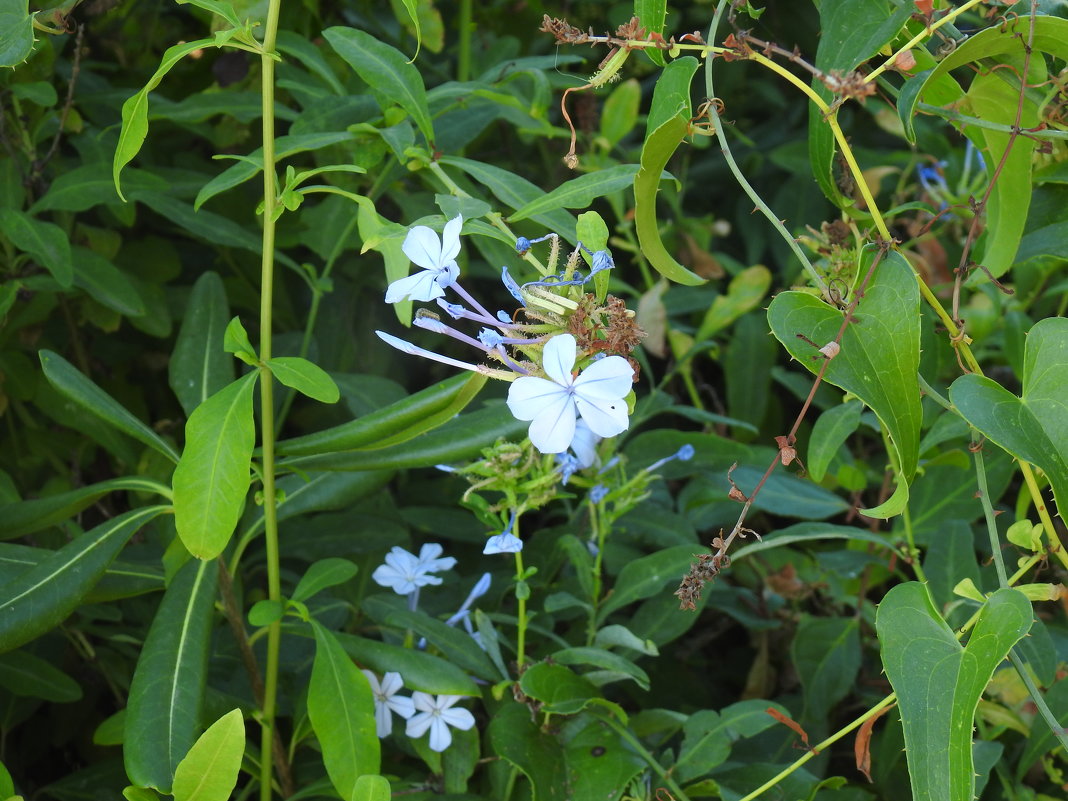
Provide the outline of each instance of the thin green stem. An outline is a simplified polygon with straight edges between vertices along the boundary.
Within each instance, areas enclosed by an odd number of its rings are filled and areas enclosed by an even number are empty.
[[[1019,461],[1019,467],[1029,491],[1037,512],[1046,532],[1050,550],[1064,568],[1068,568],[1068,554],[1060,540],[1053,523],[1030,465],[1026,462]]]
[[[1001,551],[1001,544],[999,539],[993,506],[990,498],[982,448],[974,448],[973,454],[980,500],[984,513],[994,563],[1000,586],[1005,588],[1010,586],[1006,569]]]
[[[984,0],[968,0],[964,4],[955,8],[939,19],[931,24],[898,49],[882,64],[864,77],[864,82],[871,82],[886,70],[893,67],[899,54],[905,53],[931,35],[937,29],[953,20],[961,14]]]
[[[517,670],[520,675],[525,667],[526,632],[528,624],[526,603],[529,590],[524,577],[525,572],[521,552],[514,553],[516,573],[517,622]],[[519,516],[517,515],[513,525],[513,533],[516,537],[520,537],[519,530]]]
[[[462,82],[470,80],[471,68],[472,36],[472,0],[461,0],[460,4],[458,25],[459,41],[457,72],[457,81]]]
[[[919,552],[915,544],[913,529],[910,513],[907,504],[902,513],[902,519],[904,526],[904,530],[909,551],[910,564],[914,571],[918,580],[922,582],[926,582],[926,577],[921,565],[919,557]],[[898,480],[903,480],[905,479],[898,474]]]
[[[261,69],[263,182],[264,196],[261,275],[260,338],[260,358],[264,363],[272,357],[274,249],[275,245],[275,210],[277,203],[275,163],[275,124],[274,109],[275,51],[281,0],[270,0],[265,24]],[[268,369],[261,367],[261,420],[264,529],[268,582],[268,600],[281,601],[280,568],[275,490],[275,443],[273,377]],[[268,629],[262,722],[260,778],[260,801],[270,801],[272,796],[273,750],[281,636],[281,623],[276,621]]]

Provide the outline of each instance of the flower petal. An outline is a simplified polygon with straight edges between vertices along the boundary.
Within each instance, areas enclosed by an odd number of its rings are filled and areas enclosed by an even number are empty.
[[[443,264],[442,253],[442,244],[436,232],[427,226],[414,226],[409,230],[402,246],[402,251],[415,264],[425,269],[437,271]]]
[[[633,379],[633,368],[627,360],[619,356],[610,356],[594,362],[584,369],[574,382],[576,396],[588,399],[616,400],[625,397],[631,390]]]
[[[489,538],[483,550],[483,555],[489,555],[507,553],[516,553],[521,551],[523,547],[522,541],[510,533],[502,533]]]
[[[434,717],[431,723],[430,728],[429,747],[436,752],[442,752],[448,748],[452,741],[452,736],[448,726],[440,717]]]
[[[571,397],[566,392],[560,394],[552,403],[544,408],[532,422],[528,430],[528,435],[534,447],[542,453],[561,453],[567,450],[573,439],[576,425],[576,407]]]
[[[388,706],[384,703],[376,700],[374,706],[375,712],[376,734],[380,739],[389,736],[392,731],[392,714]]]
[[[459,708],[445,710],[441,714],[442,720],[450,726],[465,731],[471,729],[475,724],[475,719],[472,713],[466,709]]]
[[[387,700],[386,704],[392,711],[406,719],[411,718],[415,713],[414,705],[410,697],[402,696],[392,696]]]
[[[453,261],[460,252],[460,234],[463,223],[462,215],[458,215],[446,223],[443,230],[441,242],[441,253],[439,265],[443,266],[447,263]]]
[[[579,413],[593,432],[602,437],[612,437],[627,429],[629,425],[627,404],[623,399],[610,400],[575,398]]]
[[[596,446],[600,438],[594,434],[585,421],[580,419],[577,423],[575,433],[569,449],[574,453],[576,464],[579,469],[584,469],[593,465],[597,459]]]
[[[414,691],[411,697],[415,708],[422,713],[430,713],[437,709],[433,696],[427,693],[420,691]]]
[[[556,383],[539,377],[531,376],[523,376],[513,381],[509,387],[507,402],[508,408],[516,419],[528,421],[533,419],[552,404],[557,403],[562,399],[568,400],[567,390]]]
[[[437,273],[425,269],[391,283],[387,289],[384,302],[395,303],[408,299],[420,301],[429,301],[444,295],[444,291],[436,280]]]
[[[380,686],[376,681],[371,687],[386,696],[392,696],[403,688],[403,680],[400,673],[396,672],[386,672],[381,681]],[[364,671],[366,675],[370,671]]]
[[[575,338],[570,334],[561,334],[551,338],[545,345],[543,349],[543,368],[545,372],[552,380],[565,387],[570,386],[573,382],[571,371],[574,366],[577,348]]]
[[[421,712],[408,719],[406,726],[406,735],[411,738],[417,738],[423,735],[430,727],[432,723],[436,718],[434,714],[430,712]]]

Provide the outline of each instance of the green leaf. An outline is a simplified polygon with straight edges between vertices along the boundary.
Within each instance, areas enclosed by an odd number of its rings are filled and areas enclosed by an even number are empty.
[[[641,87],[637,79],[631,78],[617,85],[605,100],[599,124],[601,136],[613,147],[633,130],[637,122],[641,98]],[[656,85],[664,79],[662,74]]]
[[[245,727],[241,710],[235,709],[220,718],[204,732],[177,766],[174,773],[173,790],[175,801],[227,801],[236,786],[245,745]]]
[[[673,770],[680,781],[687,782],[706,774],[726,761],[733,743],[742,737],[752,736],[776,725],[776,720],[768,712],[769,702],[758,699],[753,699],[732,704],[721,711],[701,710],[691,715],[683,725],[684,738]],[[777,704],[769,705],[785,714],[785,709]]]
[[[15,793],[15,787],[11,775],[5,766],[0,761],[0,798],[10,799]]]
[[[493,716],[489,724],[487,733],[494,752],[524,774],[531,784],[534,801],[567,801],[578,796],[570,795],[567,780],[567,766],[562,745],[551,733],[544,731],[532,721],[529,708],[524,704],[509,702],[500,708]]]
[[[164,586],[163,572],[154,566],[123,562],[116,559],[108,568],[97,584],[84,598],[85,603],[102,603],[162,590]],[[53,555],[54,550],[3,542],[0,546],[0,585],[5,584]],[[4,512],[0,508],[0,520]]]
[[[339,389],[331,377],[324,370],[308,360],[298,357],[275,357],[267,360],[266,364],[277,379],[286,386],[296,390],[313,399],[325,403],[336,403],[340,397]]]
[[[344,800],[354,798],[356,783],[360,776],[378,774],[380,766],[380,746],[376,732],[374,698],[368,680],[356,666],[332,633],[313,620],[311,624],[314,632],[316,647],[307,700],[308,715],[319,742],[327,772],[333,785]]]
[[[60,227],[54,224],[37,220],[17,209],[0,207],[0,233],[9,240],[16,248],[35,257],[39,264],[48,270],[61,287],[68,288],[72,285],[74,277],[74,269],[68,237]]]
[[[797,524],[777,530],[766,536],[760,541],[750,543],[730,553],[733,563],[754,553],[787,545],[810,542],[814,543],[826,540],[841,540],[865,542],[878,547],[892,550],[892,544],[885,535],[873,533],[865,529],[834,524],[809,522]]]
[[[626,678],[632,679],[644,690],[648,690],[650,685],[649,675],[629,659],[598,647],[573,647],[560,650],[553,653],[552,658],[556,663],[563,665],[592,665],[617,676],[621,679]],[[593,675],[587,673],[586,678],[602,686],[607,682],[597,681]]]
[[[969,525],[965,521],[950,519],[939,519],[938,535],[930,538],[930,543],[924,554],[923,569],[932,599],[937,606],[943,608],[954,600],[953,589],[960,580],[969,579],[975,584],[981,584],[980,574],[975,552],[975,538]],[[925,474],[925,482],[937,480]],[[971,496],[974,500],[974,491]]]
[[[470,635],[464,630],[450,626],[422,612],[413,612],[406,610],[392,609],[385,610],[384,621],[387,625],[404,630],[409,629],[419,635],[426,638],[429,643],[439,650],[446,659],[473,676],[488,681],[498,681],[502,678],[496,670],[486,653],[479,648],[471,648],[473,642]],[[365,610],[372,603],[372,599],[365,599]]]
[[[605,601],[598,612],[598,622],[603,622],[611,612],[635,601],[647,598],[662,590],[668,581],[675,581],[688,572],[690,564],[693,559],[694,545],[679,545],[627,562],[620,572],[613,592]]]
[[[255,365],[257,358],[257,354],[239,317],[235,316],[229,322],[226,327],[223,338],[223,347],[226,352],[233,354],[250,365]]]
[[[890,437],[899,484],[893,496],[879,508],[862,510],[866,516],[887,518],[900,513],[908,499],[908,485],[916,472],[922,412],[917,378],[920,348],[919,294],[913,270],[901,254],[890,250],[878,266],[854,315],[855,321],[845,328],[840,352],[828,362],[823,379],[855,395],[874,411]],[[843,313],[812,295],[797,291],[785,291],[775,297],[768,308],[768,318],[773,333],[790,354],[812,373],[819,371],[824,357],[798,335],[805,336],[819,347],[833,341],[842,323]],[[861,258],[860,275],[865,274],[875,251],[868,247]]]
[[[343,633],[335,633],[335,637],[348,655],[361,664],[381,674],[391,671],[400,672],[408,688],[434,694],[464,695],[477,696],[480,692],[478,686],[462,669],[439,657],[420,651]]]
[[[187,416],[209,397],[219,391],[233,380],[233,361],[224,354],[223,339],[228,317],[228,303],[225,288],[218,273],[207,271],[199,277],[193,287],[169,364],[169,383]]]
[[[41,350],[39,356],[45,377],[64,396],[120,431],[150,447],[173,461],[178,462],[178,454],[170,444],[166,442],[148,426],[138,419],[60,355],[48,350]]]
[[[82,289],[100,304],[128,317],[140,317],[146,314],[146,305],[131,280],[108,259],[87,248],[75,247],[72,252],[73,276],[73,284]]]
[[[300,602],[305,601],[325,589],[345,583],[355,576],[358,571],[358,566],[347,559],[333,557],[317,561],[312,564],[301,578],[292,595],[292,600]]]
[[[730,325],[740,317],[758,306],[765,297],[771,284],[771,272],[763,265],[755,265],[744,269],[732,277],[725,294],[717,295],[706,313],[694,338],[698,341],[710,339],[714,334]]]
[[[175,522],[179,536],[189,552],[201,559],[213,559],[224,550],[244,509],[250,481],[250,468],[255,439],[252,399],[258,371],[253,371],[212,396],[195,410],[187,422],[185,448],[173,476]]]
[[[127,775],[133,784],[170,793],[175,769],[196,741],[200,723],[200,711],[206,688],[214,603],[217,589],[218,568],[213,562],[190,560],[178,571],[164,595],[140,653],[129,690],[124,733],[124,758]]]
[[[28,12],[28,0],[0,0],[0,67],[13,67],[27,60],[33,49],[34,40],[33,27],[33,15]]]
[[[631,184],[638,169],[638,165],[620,164],[612,167],[583,175],[567,181],[523,206],[508,217],[511,223],[563,208],[585,208],[591,204],[593,200],[623,189]]]
[[[391,788],[388,779],[379,775],[365,775],[359,777],[355,784],[351,801],[391,801],[392,797]]]
[[[825,618],[805,616],[798,627],[791,648],[791,657],[804,691],[804,720],[821,727],[831,708],[849,693],[854,685],[861,662],[859,623],[856,618]]]
[[[1024,636],[1032,625],[1032,606],[1016,589],[1001,589],[990,596],[964,648],[935,609],[926,587],[914,581],[891,588],[878,607],[876,624],[885,672],[898,696],[913,794],[915,801],[973,801],[975,780],[972,750],[972,732],[977,704],[996,667],[1004,660],[1012,646]]]
[[[693,117],[691,101],[691,86],[694,75],[699,65],[698,59],[692,56],[683,56],[672,61],[665,67],[657,78],[649,111],[646,122],[646,138],[650,137],[660,126],[677,116],[683,117],[688,120]]]
[[[634,14],[639,20],[642,26],[651,34],[655,33],[663,36],[665,31],[666,13],[666,0],[634,0]],[[656,66],[665,67],[665,61],[663,53],[656,48],[644,48],[643,51]],[[666,69],[658,79],[658,84],[663,79]],[[672,61],[668,68],[676,62]]]
[[[215,46],[215,38],[206,38],[171,46],[164,54],[160,66],[142,89],[123,103],[122,110],[122,126],[114,157],[112,173],[116,191],[123,200],[120,182],[121,169],[136,156],[146,139],[148,130],[148,95],[177,62],[194,51]]]
[[[1056,317],[1041,320],[1032,327],[1026,338],[1021,398],[1016,396],[991,379],[973,374],[959,377],[949,388],[950,399],[964,418],[984,435],[1014,456],[1044,470],[1051,484],[1058,508],[1062,514],[1068,512],[1068,378],[1068,318]]]
[[[209,11],[221,17],[234,28],[243,28],[242,24],[231,4],[222,0],[176,0],[177,3],[182,5],[189,4]]]
[[[45,660],[23,650],[17,650],[0,655],[0,685],[7,691],[17,696],[38,698],[55,703],[70,703],[80,700],[83,695],[82,689],[77,682]]]
[[[366,32],[346,27],[337,26],[324,30],[323,35],[331,46],[357,73],[374,91],[384,109],[388,103],[397,103],[409,114],[430,145],[434,143],[434,133],[423,81],[419,71],[396,49],[380,41]]]
[[[575,714],[586,706],[590,700],[601,697],[596,687],[586,679],[564,666],[543,662],[529,667],[522,674],[519,684],[520,690],[526,695],[544,704],[543,711],[563,714]]]
[[[66,492],[31,500],[21,501],[0,506],[0,520],[4,521],[0,536],[2,540],[14,539],[45,529],[69,519],[110,492],[126,490],[142,492],[165,492],[167,488],[151,479],[134,477],[127,477],[100,482]]]
[[[486,377],[475,374],[455,376],[348,423],[309,435],[279,442],[276,449],[279,454],[289,456],[301,456],[380,447],[404,442],[453,417],[471,401],[486,382]]]
[[[155,506],[131,511],[114,518],[81,535],[11,581],[4,584],[0,593],[0,653],[9,651],[36,638],[60,624],[82,601],[134,533],[167,508]]]
[[[680,264],[669,253],[661,240],[656,211],[656,198],[665,165],[689,131],[689,117],[678,110],[647,137],[642,149],[640,167],[634,178],[635,211],[634,216],[635,228],[642,252],[655,269],[670,280],[683,285],[693,286],[705,283],[703,279]]]
[[[119,204],[119,199],[115,192],[114,183],[106,164],[94,163],[80,166],[59,174],[49,186],[47,191],[30,209],[31,214],[37,214],[43,211],[82,211],[104,204]],[[166,191],[168,184],[164,179],[144,171],[131,169],[127,174],[127,184],[140,189]]]
[[[318,47],[310,40],[292,31],[279,30],[277,40],[277,48],[281,52],[292,56],[301,62],[307,69],[320,77],[330,88],[337,95],[341,96],[346,94],[345,89]]]
[[[809,474],[814,481],[818,482],[822,481],[831,462],[843,444],[856,430],[860,422],[863,404],[858,402],[846,402],[830,408],[822,413],[814,424],[809,441],[808,457],[806,463]]]

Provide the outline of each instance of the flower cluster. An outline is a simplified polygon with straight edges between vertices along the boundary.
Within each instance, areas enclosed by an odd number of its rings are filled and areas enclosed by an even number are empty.
[[[474,322],[482,326],[475,337],[444,323],[439,314],[420,309],[413,320],[415,326],[456,339],[480,351],[482,358],[499,366],[468,362],[437,354],[378,330],[378,337],[399,350],[511,382],[506,405],[517,419],[530,422],[528,434],[533,447],[543,454],[557,454],[564,481],[577,471],[595,464],[597,441],[623,433],[629,426],[628,398],[636,374],[628,355],[641,335],[621,301],[610,297],[602,309],[584,288],[594,275],[614,267],[608,251],[589,251],[579,243],[560,272],[555,272],[560,240],[555,233],[533,240],[518,238],[515,250],[522,256],[540,241],[551,240],[552,248],[547,276],[520,286],[503,266],[502,280],[511,297],[522,306],[514,315],[504,311],[490,312],[460,285],[457,262],[463,221],[460,215],[447,222],[440,237],[426,225],[410,228],[402,250],[421,271],[392,283],[386,291],[386,302],[394,303],[403,300],[433,301],[452,319]],[[493,553],[517,549],[507,529],[495,538]],[[624,319],[627,330],[623,335],[598,321],[607,317]],[[589,256],[591,266],[584,276],[579,268],[583,252]],[[458,296],[457,304],[446,300],[446,289]]]
[[[396,694],[403,688],[403,679],[398,672],[386,672],[380,682],[375,674],[368,670],[362,670],[372,689],[375,710],[376,732],[379,738],[388,737],[392,732],[394,712],[406,721],[406,736],[414,738],[420,737],[429,731],[429,745],[432,750],[439,752],[446,750],[452,742],[450,727],[466,731],[474,726],[475,720],[471,712],[465,709],[452,707],[464,696],[452,695],[433,695],[418,691],[413,692],[411,698]]]

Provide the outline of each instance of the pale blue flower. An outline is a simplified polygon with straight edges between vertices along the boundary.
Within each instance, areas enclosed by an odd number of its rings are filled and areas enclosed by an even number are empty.
[[[414,226],[409,231],[401,248],[411,261],[424,270],[391,283],[387,290],[385,299],[387,303],[394,303],[409,299],[421,301],[428,301],[444,296],[444,288],[454,284],[459,274],[459,268],[455,260],[460,250],[459,237],[463,222],[462,216],[458,215],[445,224],[441,239],[432,228],[424,226]]]
[[[591,488],[588,495],[589,499],[592,503],[599,503],[609,494],[609,488],[602,484],[599,484]]]
[[[521,551],[523,547],[522,541],[512,533],[516,519],[516,513],[513,511],[509,522],[506,528],[499,534],[493,536],[488,539],[483,551],[483,555],[490,555],[506,553],[516,553]]]
[[[383,738],[392,733],[392,712],[406,719],[410,719],[415,713],[415,707],[411,698],[396,695],[403,687],[403,681],[401,675],[396,672],[386,672],[380,682],[372,671],[364,669],[362,673],[366,676],[373,693],[375,711],[376,733],[379,738]]]
[[[450,569],[456,564],[455,557],[439,558],[443,550],[442,545],[429,543],[422,546],[418,557],[398,546],[394,546],[386,556],[384,563],[376,568],[371,577],[379,585],[390,588],[400,595],[410,595],[423,586],[442,584],[442,579],[431,574]]]
[[[449,727],[465,730],[471,729],[475,724],[474,716],[468,710],[450,708],[464,696],[454,695],[440,695],[436,697],[416,690],[411,697],[417,713],[407,721],[406,734],[413,738],[420,737],[429,730],[429,747],[438,753],[446,750],[453,740]]]
[[[594,434],[601,437],[612,437],[627,429],[629,424],[627,404],[624,399],[630,391],[633,379],[633,369],[626,359],[615,355],[594,362],[575,377],[572,373],[577,353],[576,340],[571,334],[561,334],[550,338],[543,348],[543,369],[548,378],[525,376],[516,379],[509,388],[507,405],[517,419],[531,422],[528,433],[534,447],[542,453],[563,453],[574,440],[577,421],[580,415]]]

